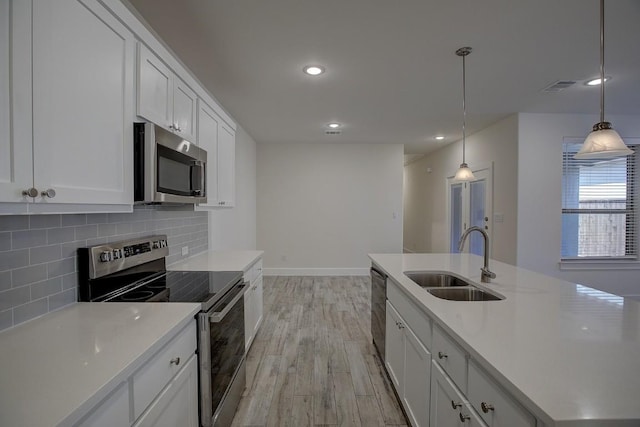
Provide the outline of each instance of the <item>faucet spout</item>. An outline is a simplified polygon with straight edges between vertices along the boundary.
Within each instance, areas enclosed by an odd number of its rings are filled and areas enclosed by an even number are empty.
[[[459,241],[458,248],[459,251],[462,251],[467,238],[471,232],[475,231],[480,232],[483,237],[484,247],[483,246],[484,258],[484,265],[481,269],[481,281],[487,283],[497,276],[495,273],[489,270],[489,256],[488,249],[489,237],[485,230],[477,226],[473,226],[466,229],[461,236]]]

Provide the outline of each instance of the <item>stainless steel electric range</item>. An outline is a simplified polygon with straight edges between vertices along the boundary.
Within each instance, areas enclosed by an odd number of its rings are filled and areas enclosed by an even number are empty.
[[[243,296],[248,286],[243,280],[243,272],[167,271],[165,258],[168,254],[167,235],[157,235],[148,237],[78,249],[79,273],[79,300],[85,302],[198,302],[203,306],[197,316],[198,326],[198,344],[200,405],[200,425],[204,427],[230,425],[246,383],[245,361],[244,306]]]

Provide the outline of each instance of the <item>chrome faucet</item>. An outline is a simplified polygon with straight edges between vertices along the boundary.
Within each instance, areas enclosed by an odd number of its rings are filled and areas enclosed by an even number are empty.
[[[488,246],[489,238],[488,234],[481,227],[475,226],[466,229],[460,238],[458,246],[458,250],[462,252],[467,236],[473,231],[477,231],[481,233],[483,237],[484,241],[484,266],[481,270],[481,282],[489,283],[491,279],[495,278],[496,274],[490,271],[488,266],[489,260]]]

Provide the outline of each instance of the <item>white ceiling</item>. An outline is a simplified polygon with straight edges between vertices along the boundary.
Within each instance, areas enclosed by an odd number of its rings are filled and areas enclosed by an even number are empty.
[[[451,142],[461,138],[462,106],[462,61],[454,52],[461,46],[472,46],[473,52],[467,59],[467,134],[475,132],[514,112],[570,113],[599,113],[599,90],[582,85],[583,80],[599,75],[599,2],[595,0],[456,0],[452,1],[434,0],[262,0],[129,0],[137,10],[237,121],[260,143],[289,142],[403,143],[406,153],[425,153],[442,145],[432,138],[441,133]],[[614,77],[606,86],[606,114],[640,114],[640,0],[609,0],[606,4],[606,74]],[[540,92],[556,80],[579,80],[577,85],[558,93]],[[327,73],[315,78],[302,74],[302,67],[308,64],[323,64]],[[333,120],[344,124],[341,136],[325,136],[325,125]]]

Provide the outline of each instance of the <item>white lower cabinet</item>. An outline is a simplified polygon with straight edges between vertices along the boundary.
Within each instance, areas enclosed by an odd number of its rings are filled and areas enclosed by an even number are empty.
[[[95,408],[85,419],[74,425],[74,427],[102,427],[125,426],[130,425],[129,414],[129,407],[130,395],[127,381],[119,385],[115,391]]]
[[[244,280],[249,283],[249,288],[245,293],[244,298],[245,320],[245,349],[248,351],[255,337],[262,322],[263,316],[263,289],[262,266],[262,259],[260,258],[251,266],[247,270],[244,275]]]
[[[487,426],[473,409],[472,409],[462,394],[434,359],[432,368],[431,391],[431,411],[430,418],[431,426],[446,427]]]
[[[193,354],[182,370],[177,374],[138,420],[133,427],[198,427],[198,371],[197,356]]]
[[[527,411],[511,397],[482,370],[474,361],[470,361],[469,366],[468,389],[467,395],[470,403],[478,412],[484,421],[491,427],[535,427],[536,423],[535,417]]]
[[[390,302],[387,300],[385,364],[407,415],[412,425],[416,427],[424,427],[429,426],[429,403],[431,372],[431,355]]]

